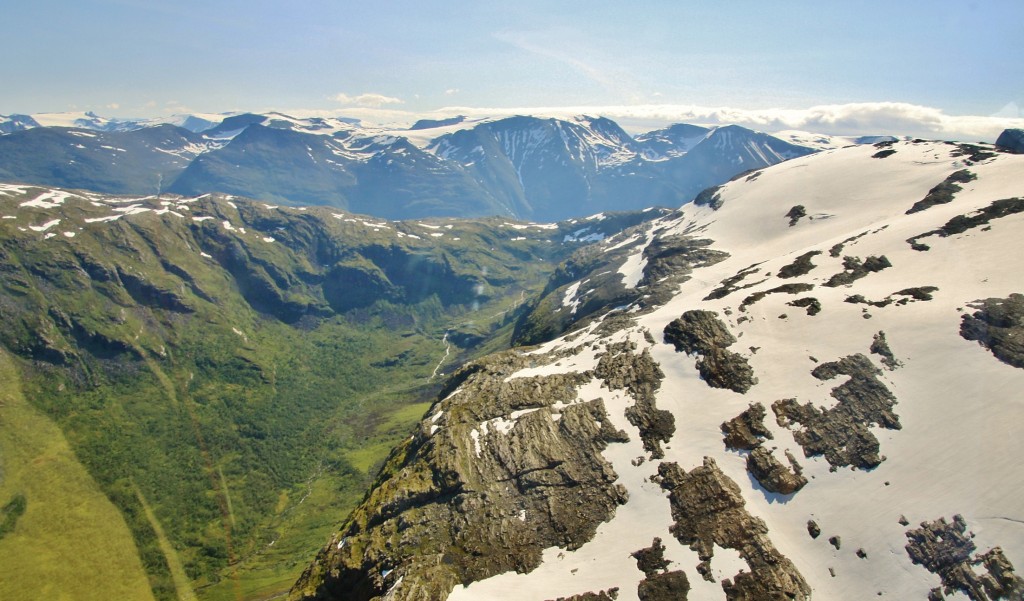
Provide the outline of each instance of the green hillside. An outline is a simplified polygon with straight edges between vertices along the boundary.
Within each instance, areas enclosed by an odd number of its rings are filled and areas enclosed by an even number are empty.
[[[0,518],[0,552],[34,564],[3,584],[18,591],[0,598],[61,597],[69,588],[45,575],[77,565],[100,578],[99,563],[119,574],[108,587],[67,573],[65,577],[106,598],[207,599],[261,599],[286,590],[363,493],[385,456],[419,419],[446,372],[478,353],[508,344],[513,321],[526,300],[540,290],[556,264],[581,244],[564,241],[574,226],[534,226],[501,220],[388,222],[320,209],[279,208],[229,197],[131,199],[0,184],[0,337],[6,386],[4,466],[0,503],[15,502]],[[46,548],[65,547],[79,535],[92,541],[73,563],[59,553],[25,553],[27,540],[68,539]],[[61,470],[51,476],[26,468],[62,439]],[[642,218],[635,215],[606,220],[605,227],[619,229]],[[47,508],[73,503],[78,519]],[[44,581],[62,595],[42,594]],[[11,437],[24,430],[28,443]],[[83,510],[87,502],[107,508]],[[150,588],[138,586],[144,572]]]

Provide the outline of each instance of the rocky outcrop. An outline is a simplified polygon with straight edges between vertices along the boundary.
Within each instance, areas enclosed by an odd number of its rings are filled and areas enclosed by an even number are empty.
[[[747,512],[739,487],[722,472],[712,458],[705,458],[703,465],[687,472],[674,463],[664,462],[658,467],[662,487],[668,491],[674,523],[670,530],[679,541],[697,552],[702,564],[697,570],[710,578],[710,563],[713,559],[715,546],[736,550],[750,570],[721,581],[727,600],[782,599],[801,600],[810,599],[811,589],[791,561],[780,553],[770,541],[765,523]]]
[[[785,215],[785,217],[789,218],[789,226],[791,227],[796,225],[800,219],[807,215],[805,207],[802,205],[794,205]]]
[[[961,317],[960,334],[966,340],[976,341],[982,346],[990,350],[995,357],[1011,366],[1024,369],[1024,294],[1014,293],[1005,299],[991,298],[970,305],[978,311]]]
[[[879,331],[874,337],[870,349],[870,353],[881,356],[881,361],[886,368],[891,371],[895,370],[903,365],[894,355],[888,344],[884,331]]]
[[[604,591],[594,592],[588,592],[575,595],[568,597],[560,597],[552,601],[615,601],[618,597],[618,588],[612,588]]]
[[[912,561],[940,577],[944,590],[934,589],[930,598],[940,600],[957,591],[967,595],[972,601],[1018,600],[1024,597],[1024,579],[1016,575],[1013,566],[998,547],[972,557],[976,547],[972,539],[974,533],[967,533],[967,524],[961,515],[955,515],[952,523],[947,523],[944,517],[932,522],[923,522],[919,528],[908,531],[906,535],[909,540],[906,549]],[[975,566],[983,566],[985,571],[979,574]]]
[[[952,201],[956,193],[962,190],[960,183],[967,183],[978,178],[975,174],[965,169],[953,173],[942,182],[931,189],[923,199],[915,203],[911,208],[906,211],[906,214],[911,214],[922,211],[940,204],[946,204]]]
[[[938,236],[943,238],[962,233],[975,228],[986,226],[993,220],[1019,213],[1024,211],[1024,198],[1014,197],[994,201],[988,206],[971,214],[960,215],[951,219],[938,229],[932,230],[907,239],[912,249],[920,251],[927,251],[931,247],[918,241],[931,236]]]
[[[770,492],[788,495],[797,492],[807,484],[807,479],[800,474],[800,466],[790,457],[792,467],[788,468],[775,458],[772,451],[760,446],[751,451],[747,458],[747,468],[750,473],[764,488]]]
[[[813,289],[815,285],[807,283],[791,283],[782,285],[771,289],[757,292],[746,297],[741,303],[738,308],[741,312],[745,312],[748,307],[758,302],[770,294],[797,294],[809,291]]]
[[[625,414],[630,423],[639,429],[644,448],[655,459],[665,457],[660,443],[668,443],[675,431],[675,417],[671,412],[657,408],[655,394],[664,375],[657,364],[646,349],[639,355],[635,354],[636,344],[631,342],[611,344],[601,357],[595,370],[595,375],[604,381],[604,385],[613,390],[626,389],[635,400],[634,404],[626,409]]]
[[[772,406],[779,425],[785,427],[800,423],[801,429],[794,431],[794,439],[802,446],[806,457],[824,456],[833,468],[851,466],[867,469],[878,466],[884,459],[879,453],[879,441],[868,428],[874,426],[890,429],[901,429],[898,417],[893,411],[897,399],[877,377],[882,373],[867,357],[858,353],[834,362],[822,363],[811,372],[813,376],[824,381],[843,375],[850,376],[848,380],[831,390],[831,396],[839,402],[829,409],[820,409],[809,403],[800,406],[794,398],[776,401]]]
[[[724,442],[727,448],[734,450],[751,450],[759,446],[765,439],[773,439],[772,432],[764,426],[764,419],[766,415],[765,407],[761,403],[756,403],[736,417],[722,424],[721,429],[724,434]]]
[[[812,257],[821,254],[821,251],[810,251],[799,256],[791,263],[780,269],[778,277],[785,279],[805,275],[816,267],[811,261]]]
[[[690,310],[667,325],[664,331],[665,342],[673,344],[676,350],[691,355],[695,354],[699,356],[696,367],[704,380],[710,387],[727,389],[742,393],[748,391],[757,381],[749,364],[744,357],[726,349],[737,340],[718,318],[716,312],[701,310]]]
[[[813,297],[805,297],[787,303],[788,306],[804,308],[808,316],[814,316],[821,312],[822,306],[819,300]]]
[[[850,284],[853,282],[866,276],[870,273],[877,272],[892,266],[891,262],[884,256],[878,257],[870,256],[863,261],[858,257],[844,256],[843,261],[844,271],[834,275],[823,285],[829,287],[836,287]]]
[[[1024,153],[1024,129],[1006,129],[1000,134],[995,143],[998,148],[1002,150],[1014,153]]]
[[[628,496],[601,452],[611,442],[626,440],[626,435],[611,425],[601,401],[577,402],[577,388],[593,376],[578,374],[509,378],[517,370],[558,357],[527,356],[509,351],[469,366],[455,376],[416,435],[392,454],[370,493],[292,590],[292,599],[328,599],[369,600],[388,594],[389,600],[442,599],[458,583],[468,583],[511,570],[527,572],[540,565],[542,549],[555,546],[574,550],[592,538],[598,525],[607,520]],[[627,370],[608,370],[610,374],[628,372],[613,385],[636,386]]]
[[[639,550],[631,554],[637,561],[637,567],[645,574],[645,578],[638,584],[638,596],[641,601],[686,601],[690,587],[690,583],[684,571],[668,571],[670,562],[664,559],[665,548],[660,538],[654,538],[651,547]]]

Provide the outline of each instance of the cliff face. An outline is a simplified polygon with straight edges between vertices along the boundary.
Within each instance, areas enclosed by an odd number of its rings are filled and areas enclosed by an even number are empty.
[[[1013,570],[1024,561],[1024,534],[1001,525],[1024,519],[1018,500],[1024,484],[1014,432],[1024,412],[1014,397],[1024,382],[1019,353],[1023,173],[1024,158],[985,147],[919,141],[830,151],[769,168],[717,188],[709,201],[610,240],[564,264],[519,325],[520,339],[541,345],[516,349],[472,363],[454,376],[409,440],[394,452],[369,493],[295,585],[292,599],[538,599],[861,599],[865,598],[936,599],[962,594],[976,601],[1021,598],[1023,582]],[[959,184],[936,202],[934,190],[953,178]]]

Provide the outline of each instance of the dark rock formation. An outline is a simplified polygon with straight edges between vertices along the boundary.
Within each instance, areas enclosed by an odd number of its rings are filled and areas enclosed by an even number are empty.
[[[721,185],[704,189],[693,199],[693,204],[697,206],[710,206],[714,210],[718,210],[723,204],[720,194]]]
[[[919,251],[926,251],[931,248],[927,245],[919,242],[920,239],[932,236],[947,237],[965,232],[971,229],[987,225],[993,220],[1017,213],[1024,212],[1024,198],[1015,197],[993,201],[990,205],[971,214],[958,215],[939,228],[907,239],[912,248]]]
[[[892,429],[900,429],[899,419],[892,410],[897,400],[877,376],[882,373],[867,357],[858,353],[834,362],[822,363],[811,372],[819,380],[828,380],[841,375],[849,376],[848,380],[831,391],[831,396],[839,402],[834,407],[827,409],[816,408],[810,403],[800,406],[794,398],[776,401],[772,407],[780,426],[787,427],[795,422],[803,427],[794,433],[794,439],[802,446],[806,457],[823,455],[833,468],[847,466],[869,469],[880,464],[883,459],[879,454],[879,442],[869,429],[869,425]]]
[[[891,371],[892,371],[903,365],[900,361],[895,358],[888,344],[884,331],[880,331],[874,336],[870,351],[871,353],[879,355],[884,366]]]
[[[765,279],[742,286],[736,285],[748,275],[757,271],[757,267],[762,263],[756,263],[741,270],[734,275],[724,280],[702,300],[707,301],[723,298],[735,291],[757,285],[765,281]]]
[[[811,261],[811,257],[821,254],[821,251],[810,251],[799,256],[791,263],[780,269],[777,277],[784,278],[789,278],[796,277],[807,274],[816,267]]]
[[[991,351],[996,358],[1012,366],[1024,369],[1024,294],[1014,293],[1005,299],[991,298],[972,304],[972,308],[979,309],[971,315],[961,316],[960,335],[967,340],[975,341]]]
[[[700,356],[696,363],[696,367],[707,384],[715,388],[725,388],[744,394],[758,381],[753,376],[753,371],[744,357],[725,348],[737,341],[718,318],[715,312],[700,310],[691,310],[667,325],[664,331],[665,342],[675,345],[675,350]]]
[[[841,550],[841,537],[837,536],[831,536],[828,540],[830,544],[834,546],[836,550]]]
[[[920,528],[908,531],[906,535],[909,540],[906,549],[912,561],[940,577],[946,594],[961,591],[974,601],[994,601],[1004,599],[1018,600],[1024,597],[1024,580],[1014,573],[1014,568],[998,546],[983,554],[972,557],[976,547],[972,539],[973,534],[967,533],[966,524],[961,515],[955,515],[951,524],[942,517],[935,521],[922,523]],[[979,574],[973,567],[983,565],[987,573]],[[934,589],[936,599],[945,599],[940,590]]]
[[[763,421],[766,414],[766,409],[762,404],[756,403],[736,417],[722,424],[721,429],[724,434],[724,442],[727,448],[734,450],[751,450],[759,446],[763,440],[773,438],[772,434],[764,425]]]
[[[1006,129],[1000,134],[995,143],[998,149],[1014,153],[1024,153],[1024,129]]]
[[[816,539],[821,535],[821,530],[818,524],[813,520],[808,520],[807,524],[807,528],[808,532],[812,539]]]
[[[593,592],[588,592],[567,597],[560,597],[552,601],[615,601],[618,597],[618,588],[612,588],[605,591]]]
[[[824,285],[828,287],[836,287],[849,284],[868,275],[870,273],[877,272],[892,266],[891,262],[884,256],[878,257],[870,256],[862,262],[859,257],[855,257],[847,256],[843,258],[844,271],[832,276]]]
[[[771,451],[759,445],[747,457],[747,469],[754,478],[768,491],[785,495],[793,494],[807,484],[807,478],[794,472],[799,467],[787,468],[775,458]]]
[[[638,586],[638,596],[641,601],[685,601],[690,588],[688,579],[683,571],[667,571],[670,564],[664,557],[665,548],[660,538],[654,538],[651,547],[639,550],[631,554],[637,561],[638,569],[645,573],[645,578]]]
[[[709,569],[715,545],[736,550],[747,563],[749,569],[721,582],[728,600],[780,599],[803,600],[810,598],[811,590],[790,560],[779,553],[767,536],[767,528],[763,521],[748,514],[738,486],[721,472],[714,460],[706,457],[703,465],[687,472],[672,462],[663,463],[658,467],[663,487],[668,491],[674,523],[670,530],[680,542],[697,552],[705,570]]]
[[[655,459],[665,457],[660,442],[669,442],[675,431],[675,417],[671,412],[656,408],[655,394],[664,375],[659,366],[655,363],[646,349],[639,355],[634,354],[636,343],[624,342],[610,345],[607,351],[600,357],[595,373],[610,390],[626,389],[635,400],[634,405],[626,409],[625,414],[630,423],[639,429],[645,450]]]
[[[585,374],[506,379],[517,370],[545,359],[508,352],[480,361],[455,376],[456,390],[450,385],[432,411],[443,418],[423,421],[419,433],[393,452],[366,499],[298,581],[292,592],[292,599],[371,599],[389,593],[392,600],[443,599],[458,583],[468,583],[511,570],[528,572],[540,564],[542,550],[555,545],[574,550],[592,538],[599,524],[608,520],[627,494],[601,452],[610,442],[623,440],[626,435],[611,426],[601,400],[576,404],[577,388],[591,377]],[[565,404],[556,422],[551,405]]]
[[[963,190],[959,183],[967,183],[978,178],[975,174],[965,169],[953,173],[942,182],[931,189],[923,199],[915,203],[911,208],[906,211],[906,215],[925,210],[934,206],[948,203],[952,201],[956,192]]]
[[[746,297],[741,303],[738,308],[741,312],[745,312],[747,307],[759,301],[768,295],[781,293],[790,294],[797,294],[809,291],[814,288],[814,284],[804,283],[793,283],[786,284],[764,291],[757,292]]]
[[[800,219],[807,215],[805,207],[802,205],[794,205],[785,215],[785,217],[789,218],[789,226],[791,227],[796,225]]]
[[[812,316],[816,315],[821,312],[822,307],[820,301],[813,297],[804,297],[806,298],[797,299],[786,304],[790,306],[805,308],[807,315]]]

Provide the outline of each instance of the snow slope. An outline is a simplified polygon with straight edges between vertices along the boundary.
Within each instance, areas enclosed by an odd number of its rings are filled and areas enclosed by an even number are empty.
[[[913,250],[907,240],[1005,198],[1024,197],[1024,155],[971,156],[958,146],[940,142],[899,142],[887,147],[897,152],[876,159],[881,147],[867,145],[835,149],[785,162],[720,188],[721,208],[686,206],[682,217],[662,230],[661,236],[686,233],[715,241],[713,248],[730,253],[727,260],[696,270],[667,305],[637,316],[635,326],[614,335],[648,349],[665,374],[656,405],[674,413],[677,431],[665,448],[665,459],[689,471],[709,457],[742,489],[747,511],[764,520],[775,547],[795,564],[817,599],[926,599],[940,578],[912,562],[906,550],[908,530],[923,522],[963,515],[979,554],[998,546],[1015,566],[1024,568],[1024,471],[1019,462],[1019,429],[1024,420],[1024,371],[1001,362],[982,346],[959,336],[961,318],[975,301],[1024,291],[1024,213],[1012,214],[957,235],[925,238],[929,251]],[[659,460],[636,461],[645,455],[637,429],[622,415],[633,399],[593,384],[580,388],[579,401],[603,398],[615,426],[629,433],[630,442],[610,445],[604,454],[629,492],[629,501],[579,550],[547,549],[542,566],[528,574],[507,573],[454,590],[448,600],[542,600],[619,587],[619,600],[637,599],[637,584],[643,577],[630,554],[661,537],[673,569],[686,570],[692,588],[689,599],[725,599],[720,583],[702,580],[694,569],[700,559],[668,532],[672,518],[666,492],[651,480]],[[875,469],[832,468],[823,457],[806,457],[793,435],[798,426],[781,427],[770,410],[773,403],[788,398],[826,408],[836,404],[829,392],[847,377],[823,381],[810,375],[815,366],[860,352],[882,370],[880,379],[894,396],[901,430],[872,427],[884,459]],[[709,387],[694,368],[694,360],[662,340],[665,326],[692,308],[715,311],[738,340],[730,349],[747,358],[758,381],[746,394]],[[720,426],[757,402],[769,409],[764,423],[775,437],[764,445],[795,454],[809,483],[791,496],[768,492],[747,472],[745,454],[726,449]],[[949,202],[907,216],[906,211],[949,175],[964,168],[977,175]],[[823,285],[844,269],[844,257],[886,257],[892,266],[838,287]],[[585,352],[510,377],[588,370],[595,366],[594,354]],[[711,565],[714,580],[731,577],[746,566],[735,551],[716,549]],[[535,352],[572,348],[601,339],[591,326],[583,336],[558,339]],[[901,366],[889,370],[869,348],[881,331]],[[751,295],[796,282],[814,286],[801,294],[771,293],[741,309],[741,302]],[[812,250],[813,270],[784,280],[778,271]],[[721,282],[749,268],[737,286],[750,286],[713,300],[704,300]],[[893,293],[921,286],[936,287],[931,300],[914,300]],[[814,316],[787,302],[813,296],[823,308]],[[869,301],[907,298],[881,307],[846,301],[855,294]],[[801,204],[806,215],[791,226],[787,211]],[[809,536],[808,519],[820,525],[821,537]],[[827,541],[832,535],[842,538],[839,550]],[[634,269],[621,269],[624,278],[635,278]],[[565,311],[572,308],[572,295],[566,295]]]

